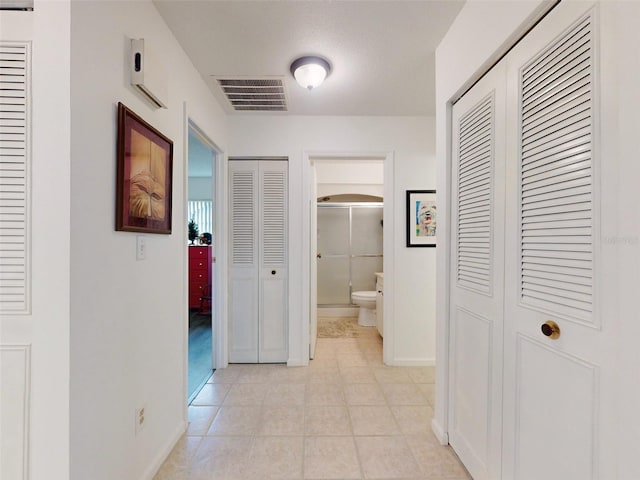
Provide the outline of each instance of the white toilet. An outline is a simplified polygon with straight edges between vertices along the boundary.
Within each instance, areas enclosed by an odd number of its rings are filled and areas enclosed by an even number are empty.
[[[371,327],[376,326],[376,298],[377,294],[376,291],[357,291],[352,293],[352,300],[353,304],[358,305],[359,309],[358,323],[360,326]]]

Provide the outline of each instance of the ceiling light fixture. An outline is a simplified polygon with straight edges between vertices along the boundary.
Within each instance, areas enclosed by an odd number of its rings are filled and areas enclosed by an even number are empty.
[[[316,56],[305,56],[297,59],[291,64],[290,71],[300,86],[309,90],[310,90],[320,85],[329,74],[331,70],[330,64],[323,58]]]

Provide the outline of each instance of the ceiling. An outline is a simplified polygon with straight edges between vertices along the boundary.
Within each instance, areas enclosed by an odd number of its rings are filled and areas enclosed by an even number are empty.
[[[217,78],[283,79],[287,98],[288,114],[306,115],[435,115],[434,96],[434,51],[462,6],[463,0],[425,1],[420,0],[360,1],[318,0],[309,1],[265,0],[256,1],[180,0],[154,0],[155,5],[197,69],[227,112],[240,115],[247,114],[234,111],[218,85]],[[319,55],[328,59],[333,69],[324,84],[310,92],[298,86],[289,71],[291,62],[302,55]]]

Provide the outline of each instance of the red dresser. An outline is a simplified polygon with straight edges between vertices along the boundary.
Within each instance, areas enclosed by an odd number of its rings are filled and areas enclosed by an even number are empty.
[[[210,295],[212,282],[211,266],[212,262],[212,246],[188,246],[189,256],[189,309],[199,308],[201,303],[200,300],[204,293]]]

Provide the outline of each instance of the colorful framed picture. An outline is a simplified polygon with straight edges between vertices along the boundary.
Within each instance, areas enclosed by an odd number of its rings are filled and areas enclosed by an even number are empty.
[[[117,163],[116,230],[124,231],[165,234],[171,234],[173,142],[120,102],[118,108]]]
[[[407,226],[406,247],[436,247],[436,190],[407,190],[406,195]]]

